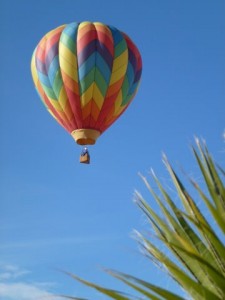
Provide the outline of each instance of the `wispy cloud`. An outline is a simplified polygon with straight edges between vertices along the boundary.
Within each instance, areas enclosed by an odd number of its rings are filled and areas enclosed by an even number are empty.
[[[18,266],[7,264],[0,264],[0,281],[1,279],[0,288],[0,299],[9,300],[50,300],[61,299],[52,294],[49,290],[52,284],[45,282],[33,283],[27,282],[23,279],[26,275],[32,273],[29,271],[18,267]]]
[[[0,299],[9,300],[44,300],[44,299],[48,300],[59,299],[59,298],[50,293],[43,288],[38,287],[34,284],[25,283],[21,282],[16,282],[18,283],[0,283]]]
[[[0,265],[0,280],[7,280],[16,279],[22,276],[26,275],[30,273],[30,271],[23,269],[19,268],[18,266],[7,264],[2,264],[4,265]]]
[[[111,240],[118,240],[122,238],[123,238],[123,236],[103,235],[98,235],[100,236],[95,236],[75,237],[77,238],[71,237],[65,237],[61,238],[61,237],[58,238],[29,240],[25,241],[17,241],[0,245],[0,249],[5,250],[3,249],[16,248],[28,248],[39,247],[43,247],[63,244],[61,245],[70,244],[87,244],[99,242],[105,242]]]

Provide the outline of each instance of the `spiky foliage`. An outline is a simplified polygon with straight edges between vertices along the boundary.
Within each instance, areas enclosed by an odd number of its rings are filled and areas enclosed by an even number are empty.
[[[225,172],[215,164],[205,144],[201,143],[196,138],[196,143],[197,147],[193,147],[192,149],[203,178],[204,186],[200,187],[194,180],[190,179],[191,184],[199,196],[201,203],[200,207],[195,203],[197,203],[186,189],[164,155],[163,160],[168,171],[180,200],[180,203],[176,203],[152,171],[153,178],[159,190],[159,196],[145,178],[141,177],[158,205],[160,209],[153,209],[151,205],[144,200],[140,193],[135,192],[135,200],[137,204],[147,217],[156,237],[155,243],[143,234],[137,232],[138,241],[143,249],[146,256],[154,261],[168,273],[181,287],[189,298],[196,300],[201,300],[205,299],[214,300],[220,300],[225,299],[225,247],[223,242],[225,231],[225,187],[221,177],[224,178]],[[86,281],[70,274],[73,278],[111,298],[119,300],[139,299],[168,300],[179,300],[186,299],[165,289],[130,275],[110,270],[105,271],[120,280],[138,292],[140,296],[134,297],[129,296],[117,291],[111,290]],[[159,246],[159,241],[166,247],[167,251],[162,250]],[[205,209],[201,208],[204,202]],[[77,298],[67,297],[71,300]]]

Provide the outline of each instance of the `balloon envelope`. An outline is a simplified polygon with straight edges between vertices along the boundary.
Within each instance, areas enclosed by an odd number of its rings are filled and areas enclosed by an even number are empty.
[[[50,113],[74,138],[78,144],[85,145],[94,144],[96,140],[109,126],[113,124],[129,105],[137,91],[141,76],[142,66],[141,56],[137,48],[130,38],[124,33],[113,27],[98,23],[85,22],[77,23],[75,22],[70,24],[61,26],[47,33],[41,40],[33,53],[31,65],[32,76],[37,90],[43,102]]]

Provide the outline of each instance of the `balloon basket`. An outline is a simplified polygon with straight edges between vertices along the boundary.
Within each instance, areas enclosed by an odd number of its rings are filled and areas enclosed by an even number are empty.
[[[90,164],[90,155],[87,153],[83,155],[80,155],[80,163],[89,164]]]

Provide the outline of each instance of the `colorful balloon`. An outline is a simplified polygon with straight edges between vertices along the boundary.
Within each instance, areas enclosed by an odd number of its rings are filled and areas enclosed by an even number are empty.
[[[61,26],[49,32],[41,39],[34,52],[32,57],[31,68],[33,80],[37,90],[43,102],[50,113],[73,137],[78,144],[83,145],[94,145],[97,139],[109,126],[113,124],[126,109],[131,102],[137,91],[141,77],[142,67],[142,62],[140,54],[137,48],[129,37],[124,33],[111,26],[100,23],[83,22],[79,23],[74,22],[70,24]]]

